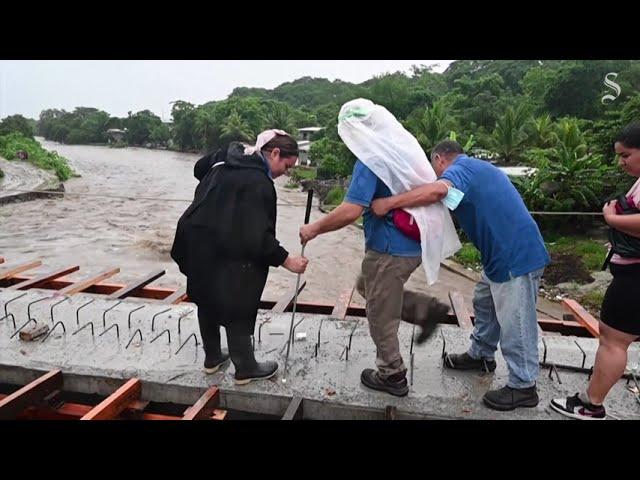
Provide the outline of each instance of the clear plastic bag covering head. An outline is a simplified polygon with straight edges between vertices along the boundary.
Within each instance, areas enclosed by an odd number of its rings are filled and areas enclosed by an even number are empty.
[[[350,151],[387,185],[393,194],[402,193],[437,180],[436,175],[425,153],[414,136],[409,133],[387,109],[366,99],[356,99],[344,104],[339,112],[338,131],[339,135]],[[461,246],[448,210],[441,202],[426,206],[414,207],[406,209],[415,219],[420,229],[421,235],[422,260],[428,284],[431,285],[437,281],[441,261],[455,253]]]

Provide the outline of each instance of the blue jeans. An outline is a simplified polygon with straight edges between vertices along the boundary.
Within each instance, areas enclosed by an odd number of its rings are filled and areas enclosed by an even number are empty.
[[[521,276],[515,277],[506,282],[498,283],[490,281],[483,272],[480,281],[476,284],[473,301],[475,317],[475,326],[471,336],[472,344],[468,351],[469,355],[476,359],[484,358],[493,359],[499,341],[503,356],[507,364],[509,372],[508,386],[514,388],[526,388],[535,385],[539,372],[538,343],[538,328],[536,307],[539,284],[544,268]]]

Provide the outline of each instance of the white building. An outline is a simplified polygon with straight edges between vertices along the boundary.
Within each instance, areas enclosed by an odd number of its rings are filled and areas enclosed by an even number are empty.
[[[299,135],[298,145],[299,151],[299,156],[297,165],[310,165],[311,161],[308,156],[311,143],[311,136],[315,133],[319,131],[324,129],[324,127],[306,127],[298,129]]]
[[[324,127],[304,127],[306,128],[302,128],[298,129],[299,135],[300,140],[305,141],[310,141],[312,135],[317,132],[324,129]]]

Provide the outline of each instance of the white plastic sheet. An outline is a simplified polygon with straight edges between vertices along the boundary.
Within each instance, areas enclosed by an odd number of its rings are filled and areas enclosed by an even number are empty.
[[[351,152],[385,183],[393,194],[402,193],[437,180],[436,175],[426,155],[415,138],[407,131],[387,109],[366,99],[356,99],[344,104],[340,110],[338,128],[339,135]],[[441,202],[426,206],[414,207],[406,209],[415,219],[420,229],[421,235],[422,260],[428,284],[431,285],[437,281],[441,261],[455,253],[461,246],[448,210]]]

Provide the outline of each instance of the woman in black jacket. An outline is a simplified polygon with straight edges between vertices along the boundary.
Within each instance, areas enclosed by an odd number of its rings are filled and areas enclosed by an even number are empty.
[[[245,148],[241,143],[233,142],[226,151],[219,150],[200,159],[194,167],[194,175],[200,180],[192,203],[179,220],[171,255],[187,278],[187,295],[198,307],[199,324],[205,352],[205,372],[213,373],[230,358],[235,367],[235,383],[244,384],[252,380],[270,378],[277,372],[277,362],[258,363],[254,356],[250,337],[253,333],[259,304],[270,266],[282,266],[294,273],[304,273],[308,261],[305,257],[289,255],[276,238],[276,191],[272,181],[296,164],[298,153],[297,141],[281,130],[269,130],[260,134],[254,148]],[[225,353],[220,346],[220,324],[226,328],[229,353]]]

